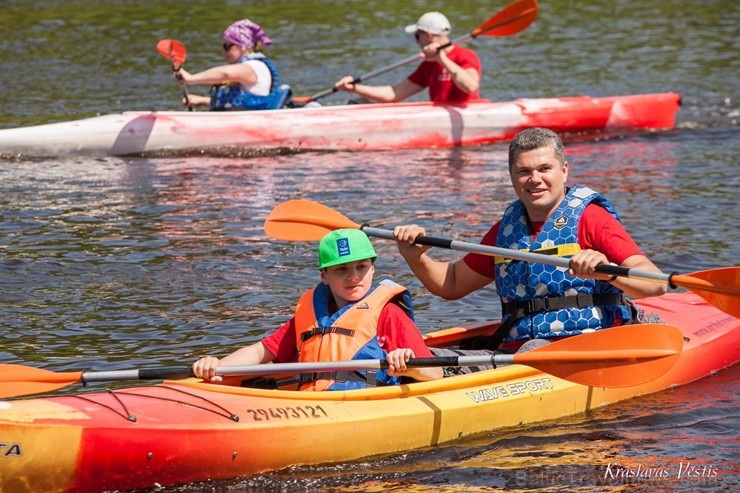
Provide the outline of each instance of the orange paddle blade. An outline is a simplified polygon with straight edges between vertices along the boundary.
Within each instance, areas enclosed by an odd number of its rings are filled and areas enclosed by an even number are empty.
[[[187,52],[185,46],[178,41],[170,39],[163,39],[158,42],[157,47],[157,51],[164,57],[172,62],[173,67],[179,68],[185,61],[187,56]]]
[[[49,392],[59,389],[78,382],[82,382],[82,372],[57,373],[37,368],[19,365],[9,364],[0,364],[0,398],[26,395]]]
[[[265,233],[271,237],[282,240],[295,241],[318,241],[326,234],[334,230],[344,228],[359,229],[360,225],[332,209],[317,202],[299,199],[284,202],[275,207],[267,217],[264,226]]]
[[[536,0],[518,0],[495,14],[479,27],[471,32],[471,37],[476,37],[480,35],[502,37],[511,36],[522,31],[531,25],[537,17],[538,9],[538,5]]]
[[[606,329],[561,340],[531,351],[514,355],[514,362],[530,366],[563,379],[586,385],[597,387],[623,387],[637,385],[651,381],[661,376],[671,369],[680,356],[683,344],[683,335],[678,328],[663,324],[637,324]]]
[[[684,287],[696,293],[713,305],[735,317],[740,318],[740,282],[740,267],[726,267],[696,272],[685,275],[672,275],[669,282],[675,286]]]

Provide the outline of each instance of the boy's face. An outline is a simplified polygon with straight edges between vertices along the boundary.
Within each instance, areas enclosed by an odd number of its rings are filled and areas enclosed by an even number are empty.
[[[338,307],[341,308],[349,303],[355,302],[361,299],[366,295],[372,284],[374,271],[372,260],[365,260],[329,267],[321,271],[321,279],[324,284],[328,285],[333,295]]]

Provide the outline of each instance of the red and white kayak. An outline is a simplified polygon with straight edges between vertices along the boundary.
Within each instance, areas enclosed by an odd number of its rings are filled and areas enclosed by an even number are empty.
[[[247,475],[299,464],[333,463],[433,446],[490,430],[561,418],[622,400],[685,384],[737,363],[740,358],[740,319],[724,313],[693,293],[677,293],[638,302],[648,313],[656,313],[668,324],[680,328],[684,341],[678,362],[658,379],[635,386],[612,388],[593,387],[574,383],[526,366],[516,365],[433,381],[342,392],[304,392],[247,388],[238,386],[207,384],[195,379],[165,382],[165,384],[52,397],[0,401],[0,491],[7,493],[44,492],[92,492],[135,489]],[[440,347],[493,330],[496,324],[485,324],[472,328],[453,328],[430,334],[426,342]]]
[[[71,155],[121,155],[246,152],[318,150],[383,150],[413,148],[437,148],[479,145],[508,140],[525,127],[546,126],[563,135],[596,136],[620,135],[628,132],[673,129],[681,98],[676,92],[596,98],[586,96],[536,99],[519,99],[509,102],[493,102],[482,100],[462,106],[433,104],[428,102],[329,106],[267,111],[237,112],[124,112],[74,121],[0,130],[0,157],[53,157]]]

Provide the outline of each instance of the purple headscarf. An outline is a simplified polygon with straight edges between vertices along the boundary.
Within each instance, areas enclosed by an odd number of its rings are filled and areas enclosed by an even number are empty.
[[[260,26],[248,19],[244,19],[235,22],[224,31],[223,38],[224,42],[233,44],[253,50],[256,43],[261,41],[263,45],[271,45],[272,41],[264,32]]]

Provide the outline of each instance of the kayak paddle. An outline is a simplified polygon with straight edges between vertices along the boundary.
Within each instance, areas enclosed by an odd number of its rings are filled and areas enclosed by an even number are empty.
[[[421,358],[412,358],[406,365],[410,367],[443,367],[522,364],[572,382],[595,387],[622,387],[642,384],[660,377],[674,365],[680,356],[683,340],[681,331],[675,327],[663,324],[643,324],[617,327],[563,339],[531,351],[517,354],[506,354]],[[87,372],[57,372],[15,364],[0,364],[0,398],[50,392],[73,384],[111,381],[179,379],[194,376],[191,367]],[[388,368],[386,359],[325,362],[285,363],[233,366],[221,366],[216,373],[221,376],[255,376],[290,373],[371,370]]]
[[[187,56],[187,52],[185,46],[178,41],[170,39],[163,39],[158,42],[157,47],[157,51],[164,57],[171,61],[173,73],[177,73],[180,69],[185,61]],[[193,111],[193,107],[190,103],[189,96],[187,88],[179,76],[178,76],[184,100],[188,111]]]
[[[457,38],[439,49],[445,48],[455,43],[459,44],[480,36],[505,37],[517,34],[531,25],[537,17],[538,5],[536,0],[518,0],[499,11],[470,33]],[[352,83],[355,84],[369,80],[420,59],[418,53],[397,62],[367,73],[353,79]],[[296,102],[307,103],[323,98],[338,91],[336,86],[307,97],[292,97]]]
[[[380,229],[358,224],[334,210],[317,202],[305,200],[290,200],[277,205],[266,218],[264,227],[266,234],[277,239],[293,241],[318,241],[327,233],[333,230],[343,228],[360,229],[370,236],[394,240],[392,230]],[[657,273],[604,264],[597,267],[596,271],[601,273],[665,283],[673,288],[684,287],[694,292],[721,310],[736,317],[740,317],[740,303],[737,299],[740,295],[740,268],[736,266],[701,271],[683,275]],[[429,236],[421,236],[415,241],[419,244],[481,254],[569,268],[569,260],[565,258],[458,241],[445,238]]]

